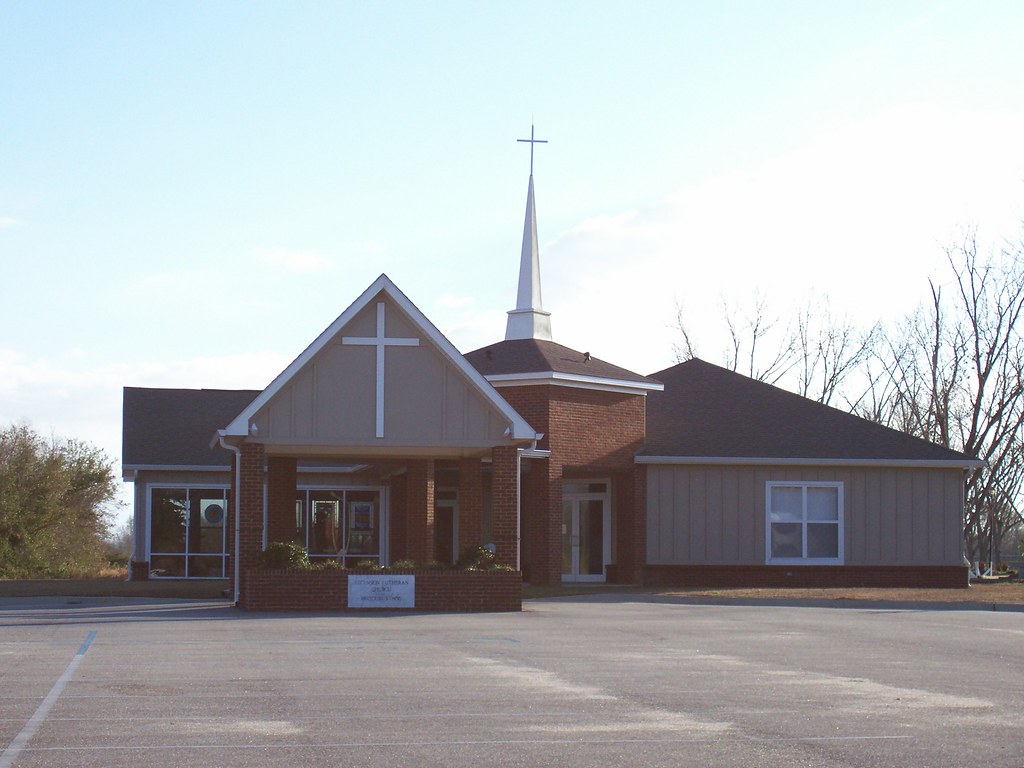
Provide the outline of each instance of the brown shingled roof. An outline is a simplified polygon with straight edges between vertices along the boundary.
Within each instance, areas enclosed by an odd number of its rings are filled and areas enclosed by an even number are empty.
[[[502,375],[535,373],[539,374],[556,373],[645,384],[656,384],[653,379],[635,373],[564,346],[550,341],[530,338],[503,341],[469,352],[464,357],[485,377]]]
[[[666,386],[663,392],[653,392],[648,395],[646,412],[647,440],[641,455],[652,456],[929,461],[970,461],[972,457],[908,435],[698,359],[693,359],[652,375]]]
[[[122,463],[124,467],[155,465],[186,466],[230,466],[230,454],[223,449],[210,447],[210,442],[217,429],[223,428],[259,394],[259,390],[165,389],[124,387]]]

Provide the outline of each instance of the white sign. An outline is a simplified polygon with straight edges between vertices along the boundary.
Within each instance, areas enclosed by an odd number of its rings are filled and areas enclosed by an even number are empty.
[[[415,608],[415,575],[394,575],[390,574],[372,575],[359,575],[349,574],[348,579],[348,608]]]

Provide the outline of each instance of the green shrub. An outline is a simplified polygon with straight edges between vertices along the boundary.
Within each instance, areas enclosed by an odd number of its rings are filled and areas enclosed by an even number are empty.
[[[486,547],[481,545],[467,547],[462,551],[457,564],[459,568],[470,570],[486,570],[494,566],[495,560],[495,554]]]
[[[391,567],[398,569],[413,569],[417,568],[417,564],[414,560],[410,559],[402,559],[398,560],[391,564]]]
[[[327,571],[338,570],[346,570],[344,563],[336,559],[325,559],[318,562],[313,566],[315,569]]]
[[[298,544],[291,542],[271,542],[260,554],[258,562],[259,567],[265,569],[309,569],[311,565],[305,548]]]
[[[385,570],[384,569],[377,560],[367,559],[365,560],[357,561],[356,568],[377,571]]]

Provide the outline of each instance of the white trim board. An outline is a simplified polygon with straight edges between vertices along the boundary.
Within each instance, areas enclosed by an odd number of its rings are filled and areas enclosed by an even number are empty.
[[[495,374],[485,377],[491,384],[498,388],[535,385],[544,384],[627,394],[639,394],[646,395],[647,392],[664,390],[664,385],[657,383],[632,382],[625,380],[610,379],[557,372],[542,373]]]
[[[791,466],[885,467],[894,468],[978,469],[987,466],[986,462],[979,460],[933,460],[887,459],[796,458],[784,457],[715,457],[693,456],[635,456],[635,464],[652,465],[722,465]]]

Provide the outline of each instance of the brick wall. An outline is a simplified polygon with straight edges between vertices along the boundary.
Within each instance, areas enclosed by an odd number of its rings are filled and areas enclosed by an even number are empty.
[[[405,495],[406,501],[405,511],[407,557],[420,562],[427,562],[435,559],[434,542],[435,464],[433,460],[418,459],[409,461],[407,466]]]
[[[267,542],[291,542],[295,540],[296,532],[295,509],[297,478],[297,463],[295,458],[283,457],[267,457],[267,519],[268,525]]]
[[[483,514],[483,488],[482,465],[479,459],[470,458],[459,460],[459,484],[458,493],[459,515],[459,539],[458,548],[460,553],[468,547],[483,544],[482,520]]]
[[[517,449],[512,446],[500,446],[492,449],[492,506],[491,523],[493,543],[496,547],[496,562],[517,568],[518,539],[517,520]]]
[[[240,464],[241,486],[238,493],[239,529],[239,567],[243,570],[255,567],[259,554],[262,548],[263,512],[263,488],[265,455],[263,446],[259,444],[243,443],[241,450]]]
[[[522,581],[519,573],[507,571],[405,570],[388,572],[398,574],[412,574],[416,576],[415,607],[410,609],[387,608],[381,612],[389,613],[396,611],[467,612],[520,611],[522,603]],[[242,573],[243,588],[239,608],[257,611],[348,611],[348,575],[352,573],[378,574],[380,572],[335,570],[313,571],[271,570],[251,569]],[[360,612],[373,612],[366,608]]]
[[[937,587],[967,588],[968,584],[967,568],[958,566],[722,566],[648,565],[643,567],[643,584],[647,586],[666,587]]]
[[[562,482],[564,478],[611,478],[615,512],[615,548],[623,567],[610,569],[610,575],[620,580],[632,581],[638,577],[637,567],[643,558],[642,541],[637,538],[636,527],[643,524],[644,506],[637,506],[633,478],[635,468],[634,457],[642,446],[645,434],[645,400],[643,396],[547,385],[501,388],[501,395],[538,431],[545,434],[538,447],[552,451],[549,459],[531,461],[530,471],[524,482],[522,505],[524,545],[524,568],[531,584],[554,585],[561,582],[562,562]]]

